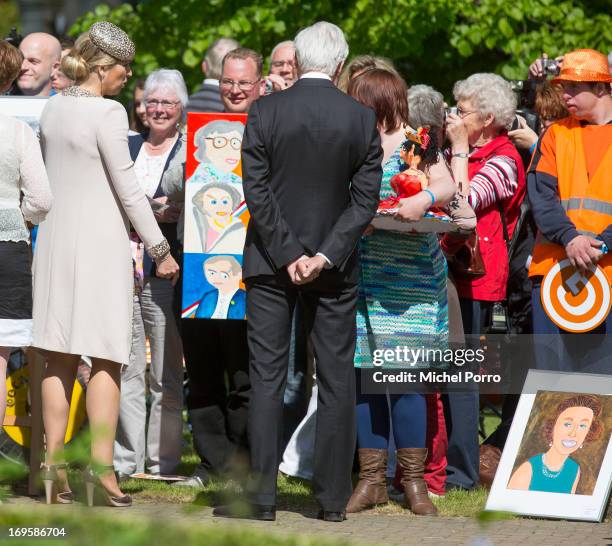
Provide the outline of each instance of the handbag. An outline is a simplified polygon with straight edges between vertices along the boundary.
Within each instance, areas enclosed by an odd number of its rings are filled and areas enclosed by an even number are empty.
[[[484,275],[486,272],[485,266],[480,249],[478,233],[475,232],[465,239],[460,247],[448,260],[449,266],[455,276],[460,277],[475,277]],[[450,234],[445,237],[452,237]]]

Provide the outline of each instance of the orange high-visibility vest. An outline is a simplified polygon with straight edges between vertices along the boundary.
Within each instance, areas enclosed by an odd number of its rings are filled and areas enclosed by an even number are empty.
[[[612,223],[612,144],[608,149],[590,182],[588,176],[580,122],[572,116],[557,122],[548,129],[554,132],[559,197],[568,217],[574,224],[580,234],[596,237]],[[529,277],[544,276],[557,263],[567,257],[564,247],[546,240],[542,233],[538,233],[529,270]],[[600,259],[598,264],[604,271],[612,286],[612,248],[611,251]]]

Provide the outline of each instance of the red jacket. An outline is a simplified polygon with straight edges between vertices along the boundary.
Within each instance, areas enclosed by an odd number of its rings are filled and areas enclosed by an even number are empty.
[[[477,212],[477,230],[480,248],[486,272],[482,277],[455,277],[459,297],[473,300],[494,301],[500,301],[506,299],[506,285],[508,280],[509,268],[507,249],[503,234],[503,229],[498,205],[497,201],[490,206]],[[511,239],[520,213],[520,206],[525,196],[526,188],[526,181],[522,160],[517,150],[506,135],[500,135],[484,146],[469,156],[468,175],[470,180],[476,175],[489,159],[495,156],[501,155],[509,157],[514,160],[517,166],[518,180],[518,186],[514,196],[501,202],[505,216],[508,230],[508,235]]]

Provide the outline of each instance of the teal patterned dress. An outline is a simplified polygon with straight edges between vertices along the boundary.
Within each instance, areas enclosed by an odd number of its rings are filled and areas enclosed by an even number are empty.
[[[375,230],[372,234],[361,239],[360,250],[361,275],[357,308],[357,343],[355,359],[355,367],[371,367],[373,360],[373,352],[378,349],[386,350],[404,346],[415,349],[423,348],[443,351],[447,348],[448,336],[448,311],[446,281],[447,277],[447,265],[439,245],[437,235],[432,233],[403,233],[380,230]],[[381,200],[394,194],[389,182],[392,176],[406,167],[400,158],[398,148],[383,166],[383,175],[380,194]],[[428,363],[422,360],[416,362],[413,367],[444,366],[439,362],[432,362],[436,357],[431,357]]]

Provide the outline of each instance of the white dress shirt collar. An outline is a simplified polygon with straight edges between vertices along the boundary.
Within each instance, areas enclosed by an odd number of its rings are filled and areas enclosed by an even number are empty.
[[[207,78],[203,81],[203,84],[207,84],[212,85],[219,86],[219,79]]]
[[[328,75],[324,73],[315,71],[311,71],[301,75],[299,79],[326,79],[330,81],[331,81],[331,77]]]

